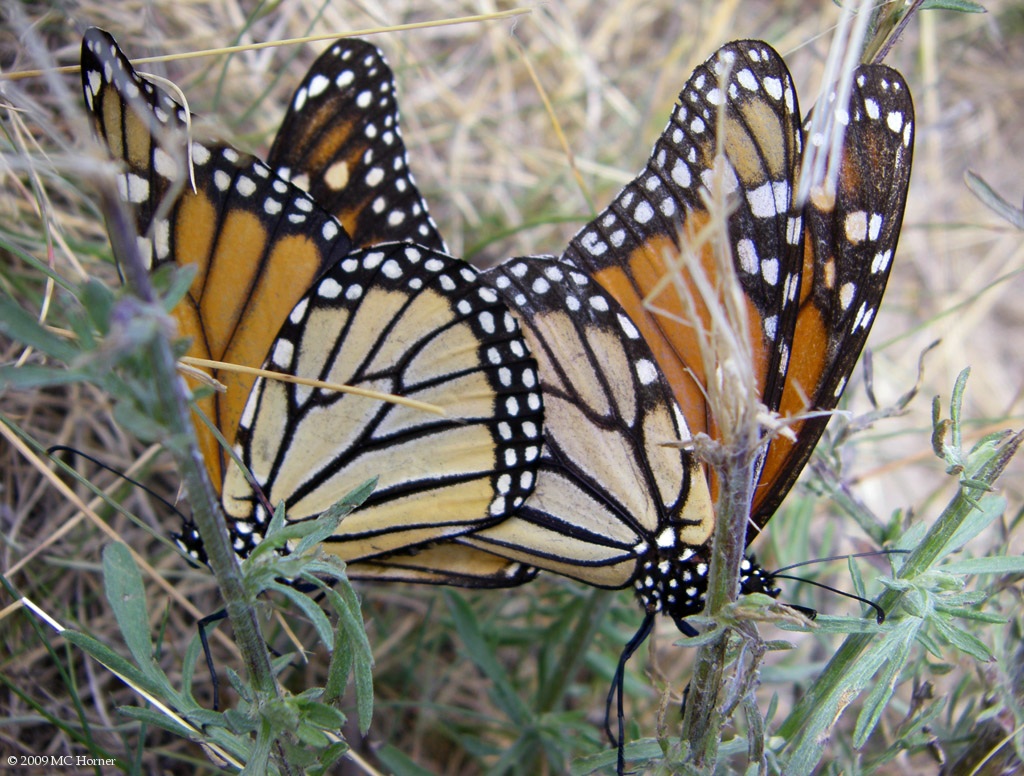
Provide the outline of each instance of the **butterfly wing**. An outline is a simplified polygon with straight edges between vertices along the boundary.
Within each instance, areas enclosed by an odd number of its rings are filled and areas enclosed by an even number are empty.
[[[707,379],[693,329],[711,327],[706,308],[698,302],[696,318],[686,313],[682,301],[685,286],[693,289],[692,268],[698,261],[708,276],[717,277],[710,241],[704,236],[712,218],[705,198],[710,188],[723,187],[733,211],[728,215],[728,232],[738,280],[745,297],[752,359],[762,400],[770,410],[779,407],[795,316],[800,264],[800,223],[791,201],[802,142],[796,94],[785,63],[766,43],[742,40],[723,47],[691,75],[644,171],[620,192],[611,205],[574,237],[563,257],[587,271],[621,304],[643,334],[671,385],[692,432],[714,432],[704,396]],[[715,184],[715,155],[722,154],[728,163],[720,184]]]
[[[617,588],[634,585],[650,612],[663,608],[682,618],[702,609],[704,587],[696,579],[706,573],[706,545],[715,523],[707,483],[691,454],[670,444],[688,433],[673,396],[639,330],[625,312],[595,281],[571,265],[547,258],[514,259],[483,274],[487,281],[499,292],[516,315],[537,360],[545,406],[545,443],[535,491],[513,516],[489,528],[459,538],[463,544],[602,587]]]
[[[806,230],[803,277],[791,361],[780,411],[786,417],[810,410],[827,411],[835,408],[867,338],[884,291],[902,223],[912,163],[914,127],[914,107],[909,89],[899,72],[883,65],[864,65],[855,72],[850,104],[836,113],[847,122],[835,197],[814,192],[803,213]],[[754,499],[752,521],[758,528],[765,524],[796,480],[829,419],[826,415],[795,423],[796,443],[780,436],[771,443]]]
[[[197,272],[186,298],[173,310],[181,335],[192,339],[187,355],[252,366],[261,365],[281,324],[316,277],[350,251],[350,241],[338,223],[319,214],[310,197],[274,175],[267,165],[224,144],[185,143],[185,110],[166,93],[138,75],[110,35],[93,27],[84,34],[82,50],[82,79],[86,104],[100,138],[125,168],[118,182],[123,201],[134,215],[140,251],[154,270],[165,264],[194,267]],[[199,402],[202,409],[229,441],[233,439],[254,378],[236,373],[215,371],[213,376],[228,388]],[[202,452],[215,487],[220,487],[223,469],[222,450],[204,423],[196,422]]]
[[[517,586],[533,580],[537,575],[537,569],[496,555],[452,542],[443,542],[396,553],[380,558],[350,563],[346,571],[350,579],[377,582],[381,581],[452,585],[475,588],[503,588]]]
[[[381,51],[366,41],[346,37],[337,41],[315,62],[296,91],[268,157],[268,163],[283,176],[307,191],[318,204],[341,221],[357,246],[364,247],[383,242],[407,241],[442,252],[447,250],[413,178],[399,124],[399,112],[393,74]]]
[[[195,265],[198,273],[187,296],[175,311],[185,333],[193,336],[192,353],[334,383],[348,383],[441,406],[445,417],[376,399],[263,379],[240,381],[226,374],[227,395],[217,399],[211,416],[254,476],[255,488],[236,466],[220,466],[221,451],[210,434],[202,451],[219,487],[237,551],[245,556],[260,539],[268,517],[265,503],[287,502],[291,521],[312,518],[373,476],[380,475],[379,486],[362,508],[348,517],[328,547],[347,559],[368,557],[448,536],[503,518],[522,503],[534,483],[543,415],[534,362],[510,312],[467,264],[426,248],[396,242],[356,252],[339,222],[261,162],[222,145],[188,144],[195,188],[188,179],[180,127],[186,115],[166,94],[138,76],[107,33],[90,29],[83,40],[83,83],[88,107],[103,138],[125,165],[121,194],[136,216],[140,244],[153,264]],[[201,559],[199,537],[186,525],[182,546]]]
[[[324,547],[347,560],[370,557],[464,532],[501,519],[521,505],[533,487],[540,450],[542,411],[535,364],[513,318],[495,292],[478,281],[476,272],[462,261],[409,244],[391,243],[353,253],[330,268],[293,310],[273,345],[266,368],[291,375],[397,395],[441,407],[444,416],[366,396],[260,378],[256,381],[241,419],[237,440],[242,460],[271,505],[286,501],[289,519],[297,522],[320,514],[361,483],[379,475],[377,487],[361,508],[347,517]],[[226,473],[223,497],[225,511],[243,545],[235,548],[244,556],[261,537],[269,515],[240,469],[233,467]]]

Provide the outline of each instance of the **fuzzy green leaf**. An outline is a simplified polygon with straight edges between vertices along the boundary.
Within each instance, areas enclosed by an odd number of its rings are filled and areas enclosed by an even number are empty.
[[[913,641],[914,631],[908,628],[900,633],[899,637],[880,644],[880,652],[884,659],[880,661],[881,669],[870,692],[865,699],[864,706],[856,722],[854,732],[854,748],[861,748],[877,725],[894,692],[897,681],[909,656]],[[870,651],[865,656],[869,661],[873,657]]]
[[[153,647],[150,635],[148,614],[142,579],[131,553],[125,545],[116,542],[106,546],[102,553],[105,593],[129,650],[143,671],[160,673],[153,659]]]
[[[75,347],[47,330],[37,321],[36,317],[25,310],[10,297],[5,294],[0,294],[0,333],[8,338],[40,351],[58,361],[68,363],[72,361],[79,352]]]
[[[949,643],[962,652],[973,657],[977,660],[985,662],[993,662],[995,658],[985,645],[978,639],[966,631],[956,626],[948,616],[940,614],[931,619],[931,624]]]
[[[180,724],[177,720],[151,708],[143,708],[131,706],[121,706],[116,709],[120,714],[148,725],[166,730],[181,738],[192,739],[196,735],[195,731]]]
[[[943,564],[940,569],[946,573],[955,574],[975,575],[984,574],[996,574],[1003,575],[1024,573],[1024,556],[989,556],[978,558],[966,559]]]

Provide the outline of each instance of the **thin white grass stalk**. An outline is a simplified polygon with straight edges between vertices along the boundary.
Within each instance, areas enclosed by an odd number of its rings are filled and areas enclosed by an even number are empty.
[[[245,765],[233,757],[225,750],[205,737],[201,731],[155,697],[110,666],[103,666],[110,672],[165,716],[170,719],[190,733],[194,741],[202,741],[204,747],[217,755],[225,763],[240,769]],[[58,633],[63,633],[67,629],[31,600],[23,596],[18,602]],[[5,609],[5,613],[14,606]]]
[[[801,207],[810,196],[825,203],[834,201],[842,149],[849,120],[848,109],[854,72],[859,64],[870,17],[871,0],[860,0],[855,13],[845,9],[841,14],[831,45],[817,101],[812,112],[797,191],[796,204]]]
[[[186,366],[209,368],[255,376],[260,378],[301,385],[320,390],[357,395],[441,416],[447,415],[443,407],[433,404],[379,391],[361,388],[344,384],[327,382],[295,376],[264,369],[244,366],[231,363],[193,357],[183,357],[178,361]],[[477,398],[472,394],[462,394],[463,399]],[[206,375],[204,380],[217,381],[206,373],[200,373]],[[191,369],[189,374],[195,374]]]
[[[143,64],[232,54],[242,52],[325,41],[334,41],[341,38],[364,37],[384,33],[468,24],[512,18],[532,13],[533,9],[529,7],[517,7],[509,10],[476,15],[387,26],[381,26],[341,32],[332,32],[319,35],[270,41],[172,54],[138,58],[131,60],[133,66]],[[19,80],[38,77],[45,74],[77,74],[81,68],[77,65],[51,68],[19,71],[10,73],[0,73],[0,82],[7,80]]]

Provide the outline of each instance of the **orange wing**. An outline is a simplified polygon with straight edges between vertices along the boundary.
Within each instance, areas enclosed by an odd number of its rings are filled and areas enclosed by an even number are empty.
[[[151,83],[139,76],[108,33],[94,28],[85,33],[82,49],[82,80],[87,107],[100,137],[126,168],[121,178],[122,197],[135,215],[139,246],[154,270],[166,264],[195,268],[196,274],[186,298],[173,310],[181,335],[192,339],[187,355],[251,366],[261,366],[282,323],[315,279],[352,248],[348,235],[334,222],[322,221],[320,229],[311,229],[312,199],[275,176],[266,164],[223,144],[186,143],[184,109]],[[236,373],[215,371],[213,376],[228,388],[226,392],[203,398],[199,405],[231,444],[254,378]],[[200,447],[215,487],[220,490],[224,468],[223,451],[204,423],[196,421]]]
[[[563,257],[586,269],[622,304],[645,336],[673,389],[692,433],[716,433],[705,399],[707,379],[694,331],[710,327],[707,310],[699,303],[695,319],[685,313],[681,285],[692,285],[690,262],[700,262],[705,274],[716,276],[711,242],[700,237],[710,218],[704,198],[712,184],[715,155],[721,153],[728,162],[722,185],[729,196],[728,230],[738,280],[745,296],[752,360],[762,401],[770,410],[779,407],[795,320],[801,258],[800,214],[792,204],[802,142],[796,93],[784,62],[766,43],[741,40],[725,46],[691,75],[644,171],[616,197],[611,205],[573,238]]]
[[[693,331],[709,323],[702,308],[693,319],[682,312],[679,286],[692,286],[690,261],[713,271],[709,245],[698,237],[710,218],[704,198],[712,181],[714,158],[719,152],[728,162],[724,183],[733,209],[728,216],[729,241],[738,280],[746,301],[753,361],[764,406],[783,415],[834,409],[866,338],[884,287],[900,228],[911,164],[913,111],[909,91],[899,74],[884,66],[862,66],[857,73],[838,191],[833,201],[813,200],[802,209],[793,202],[803,138],[795,92],[784,62],[766,43],[742,40],[724,47],[692,74],[644,171],[616,197],[612,204],[574,237],[564,257],[586,270],[624,306],[643,333],[674,390],[692,432],[716,432],[704,397],[706,378]],[[765,455],[752,507],[752,522],[757,529],[765,524],[799,475],[827,421],[826,417],[794,423],[797,443],[778,437]]]
[[[884,65],[866,65],[855,71],[849,108],[837,111],[837,118],[848,117],[835,197],[814,193],[804,209],[806,232],[800,307],[791,350],[792,355],[780,411],[788,418],[810,410],[825,411],[835,409],[865,342],[885,290],[900,231],[911,172],[914,138],[914,107],[908,86],[898,72]],[[796,480],[829,420],[826,415],[795,422],[796,443],[780,437],[773,441],[761,473],[751,521],[759,527],[766,523]]]
[[[280,174],[308,192],[318,204],[341,221],[357,246],[364,247],[387,241],[411,242],[441,252],[448,252],[412,175],[399,123],[399,111],[393,74],[381,51],[366,41],[346,37],[336,42],[316,61],[295,93],[268,157],[268,164]]]

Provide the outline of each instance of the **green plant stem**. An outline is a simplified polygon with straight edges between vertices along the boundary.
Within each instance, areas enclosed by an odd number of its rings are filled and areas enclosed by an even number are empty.
[[[803,732],[811,728],[810,720],[825,701],[839,691],[852,665],[878,636],[871,634],[854,634],[849,636],[776,732],[786,742],[790,750],[797,750],[802,742]],[[976,497],[971,486],[962,485],[955,496],[915,551],[910,554],[895,575],[895,579],[913,579],[931,568],[959,527],[975,507]],[[1018,433],[1007,440],[970,475],[971,479],[992,485],[1002,473],[1024,439],[1024,433]],[[875,602],[890,613],[898,603],[902,594],[899,590],[887,589]]]
[[[254,607],[242,582],[242,575],[216,495],[193,437],[188,404],[182,390],[173,354],[166,337],[153,337],[149,343],[149,355],[154,371],[154,384],[170,435],[165,444],[174,457],[190,495],[193,519],[201,535],[209,560],[225,600],[225,607],[256,695],[257,709],[264,701],[280,696]],[[133,237],[134,230],[127,220],[123,206],[111,193],[111,187],[100,187],[102,208],[106,218],[112,246],[124,273],[128,287],[146,308],[157,309],[157,301]]]
[[[717,516],[706,597],[706,613],[713,617],[737,599],[739,578],[746,545],[746,531],[752,493],[753,456],[748,450],[757,450],[756,445],[735,445],[739,452],[733,452],[719,470],[720,491],[716,511]],[[688,743],[694,763],[699,767],[712,770],[717,759],[723,720],[718,701],[727,662],[729,631],[723,628],[713,641],[699,648],[684,712],[682,739]]]

